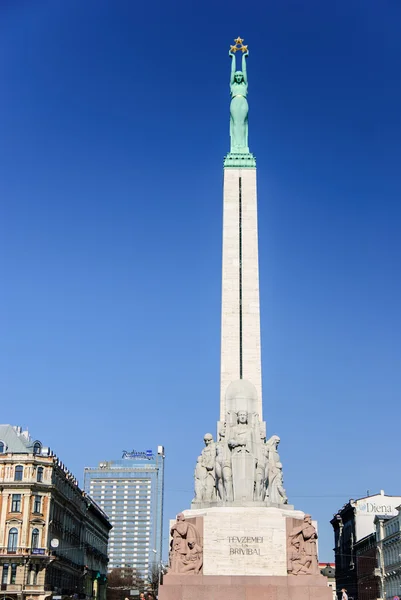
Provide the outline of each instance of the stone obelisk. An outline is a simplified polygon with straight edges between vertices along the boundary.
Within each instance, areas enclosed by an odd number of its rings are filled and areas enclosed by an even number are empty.
[[[247,600],[250,596],[262,599],[277,598],[284,600],[330,600],[331,594],[324,577],[319,574],[316,539],[318,534],[310,516],[290,505],[284,487],[282,465],[278,450],[280,438],[276,435],[267,436],[262,414],[261,357],[259,299],[256,162],[248,147],[248,82],[246,65],[248,49],[238,37],[229,52],[231,58],[230,151],[224,162],[223,261],[222,278],[221,383],[220,418],[217,428],[217,440],[209,433],[204,434],[204,446],[197,460],[194,474],[195,494],[190,509],[178,514],[170,529],[169,571],[159,591],[159,600],[233,600]],[[242,71],[236,71],[236,52],[242,53]]]
[[[236,71],[236,57],[237,45],[231,47],[230,54],[232,62],[230,85],[231,96],[230,115],[230,135],[231,143],[230,152],[224,160],[223,223],[222,296],[221,333],[221,367],[220,420],[224,421],[226,413],[225,397],[229,383],[241,379],[249,380],[255,387],[257,392],[257,413],[262,421],[261,343],[260,336],[259,280],[257,208],[256,165],[255,157],[250,153],[248,143],[248,103],[246,98],[248,90],[246,63],[248,49],[238,37],[242,58],[242,71]]]

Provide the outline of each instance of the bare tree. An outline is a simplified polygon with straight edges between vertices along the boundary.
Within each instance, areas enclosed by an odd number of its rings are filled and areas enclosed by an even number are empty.
[[[147,577],[147,581],[149,592],[150,590],[153,595],[155,599],[158,594],[158,591],[161,571],[160,566],[155,563],[153,563]]]
[[[128,597],[130,597],[131,590],[139,590],[143,591],[144,587],[144,580],[137,573],[135,569],[131,568],[115,568],[108,574],[107,595],[107,600],[123,600]]]

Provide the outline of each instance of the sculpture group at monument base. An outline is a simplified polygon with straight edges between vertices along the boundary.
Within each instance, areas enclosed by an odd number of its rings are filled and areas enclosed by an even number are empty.
[[[321,575],[305,575],[301,577],[292,575],[284,576],[216,576],[200,575],[196,577],[190,577],[183,575],[170,574],[164,577],[163,585],[159,589],[159,600],[332,600],[332,591],[327,585],[327,579]]]

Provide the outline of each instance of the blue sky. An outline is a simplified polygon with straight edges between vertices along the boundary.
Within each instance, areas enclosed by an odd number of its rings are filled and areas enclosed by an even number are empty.
[[[384,489],[388,494],[400,494],[398,454],[401,374],[401,249],[399,232],[401,225],[401,39],[399,32],[401,5],[398,0],[322,2],[318,0],[170,2],[2,0],[0,8],[0,279],[0,374],[1,422],[28,426],[33,435],[52,447],[82,482],[83,467],[120,456],[121,450],[166,447],[165,521],[190,504],[193,487],[192,473],[205,431],[215,431],[219,402],[220,291],[222,204],[222,161],[229,147],[229,43],[240,34],[249,45],[250,146],[258,161],[264,412],[269,434],[278,433],[289,501],[319,519],[320,560],[331,560],[333,543],[329,519],[348,499]]]

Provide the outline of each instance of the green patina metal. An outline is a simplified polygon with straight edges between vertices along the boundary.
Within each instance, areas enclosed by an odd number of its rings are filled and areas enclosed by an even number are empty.
[[[240,38],[234,41],[241,47],[231,46],[229,54],[232,60],[231,67],[230,90],[231,95],[230,112],[230,153],[225,157],[224,164],[224,168],[256,168],[256,159],[249,150],[248,141],[248,113],[249,109],[247,100],[248,84],[246,65],[246,60],[249,54],[247,47],[242,45],[243,40]],[[238,49],[242,50],[242,71],[236,71],[236,58],[235,53]]]
[[[249,152],[245,154],[234,153],[230,152],[231,153],[227,154],[224,160],[224,168],[256,168],[256,159],[254,155]]]

